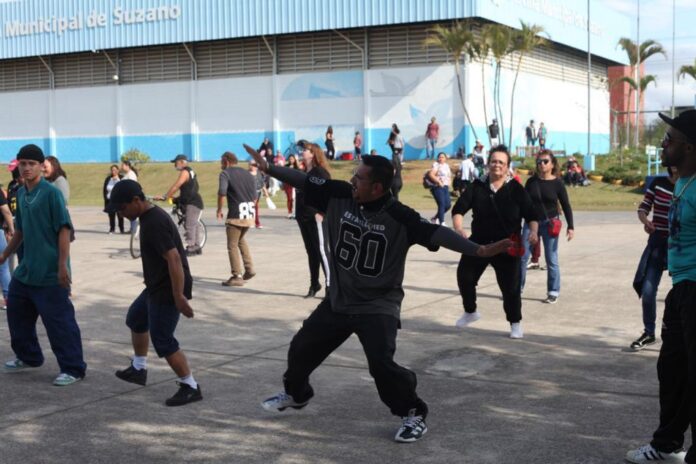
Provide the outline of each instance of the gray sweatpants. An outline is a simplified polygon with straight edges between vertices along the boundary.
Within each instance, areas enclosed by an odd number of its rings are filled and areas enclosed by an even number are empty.
[[[203,210],[191,204],[187,204],[185,210],[186,220],[185,224],[186,234],[186,247],[189,249],[196,249],[200,248],[200,238],[201,232],[199,229],[199,220]]]

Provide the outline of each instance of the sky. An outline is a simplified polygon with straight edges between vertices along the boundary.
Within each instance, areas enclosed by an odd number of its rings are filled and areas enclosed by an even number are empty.
[[[640,43],[649,38],[659,42],[667,53],[667,59],[661,55],[655,55],[646,61],[646,73],[655,75],[657,79],[657,88],[651,84],[645,94],[645,111],[664,110],[671,107],[672,95],[672,66],[673,0],[603,0],[607,6],[626,15],[633,20],[632,39],[636,41],[637,18],[640,18]],[[674,57],[675,71],[678,75],[681,65],[696,65],[696,0],[674,0],[676,16]],[[694,106],[696,102],[696,80],[687,76],[675,81],[674,100],[675,106]],[[650,121],[654,117],[646,113],[646,119]],[[640,14],[638,17],[638,7],[640,7]],[[582,2],[583,0],[572,0]]]

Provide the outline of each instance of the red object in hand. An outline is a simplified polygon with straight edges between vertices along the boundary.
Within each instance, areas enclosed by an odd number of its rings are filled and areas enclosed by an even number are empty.
[[[520,257],[524,256],[525,252],[525,247],[523,243],[519,234],[514,233],[509,237],[512,243],[507,250],[508,255],[515,257]]]

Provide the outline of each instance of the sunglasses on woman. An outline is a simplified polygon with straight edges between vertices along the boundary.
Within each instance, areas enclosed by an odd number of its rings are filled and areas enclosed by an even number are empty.
[[[540,159],[536,161],[537,166],[538,165],[547,164],[552,160],[548,159]]]

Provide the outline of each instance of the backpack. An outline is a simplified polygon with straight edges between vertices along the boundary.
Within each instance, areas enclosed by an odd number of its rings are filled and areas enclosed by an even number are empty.
[[[434,183],[430,178],[429,174],[431,170],[432,169],[427,169],[429,170],[426,170],[423,176],[422,183],[423,187],[427,189],[433,188],[438,186],[438,184]]]

